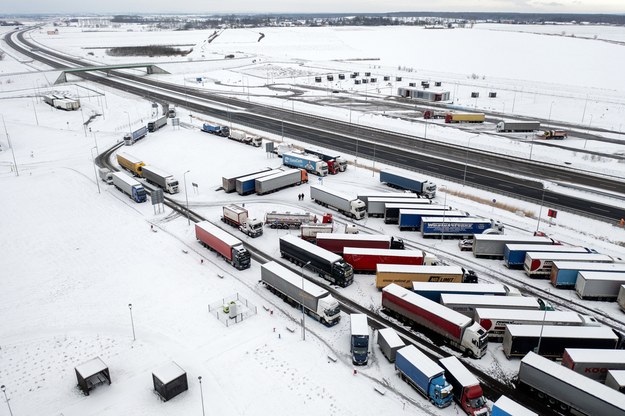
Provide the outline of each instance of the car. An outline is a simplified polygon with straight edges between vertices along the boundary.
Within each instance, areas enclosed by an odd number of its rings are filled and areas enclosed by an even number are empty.
[[[471,251],[473,246],[473,240],[471,239],[461,239],[463,240],[459,240],[458,245],[461,251]]]

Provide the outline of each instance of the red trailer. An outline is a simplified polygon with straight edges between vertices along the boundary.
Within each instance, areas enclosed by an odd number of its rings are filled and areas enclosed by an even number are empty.
[[[419,250],[402,250],[380,249],[375,249],[352,247],[345,247],[343,254],[344,259],[347,263],[351,264],[355,272],[368,273],[375,273],[377,264],[391,264],[414,265],[423,265],[424,261],[425,253]],[[428,260],[431,258],[428,256]]]
[[[220,228],[207,221],[203,221],[195,224],[196,239],[206,247],[222,256],[236,268],[240,270],[250,268],[251,258],[249,251],[243,247],[242,242],[238,239]]]
[[[404,245],[403,240],[394,237],[383,235],[357,234],[342,234],[320,233],[316,235],[317,245],[336,254],[343,255],[345,247],[352,247],[376,249],[403,249]]]

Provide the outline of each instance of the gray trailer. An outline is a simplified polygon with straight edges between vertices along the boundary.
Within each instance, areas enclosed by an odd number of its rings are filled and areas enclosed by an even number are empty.
[[[368,198],[368,202],[366,203],[366,207],[367,213],[369,217],[383,217],[385,212],[385,206],[389,204],[404,204],[412,206],[417,205],[427,205],[431,204],[431,200],[426,199],[418,198],[413,194],[413,198],[405,198],[383,197],[374,197]]]
[[[262,177],[255,179],[255,191],[258,195],[262,195],[295,185],[299,185],[303,182],[307,182],[307,172],[299,169],[289,169],[289,170],[276,173],[272,175]]]
[[[505,244],[544,244],[542,245],[554,244],[554,240],[548,237],[542,236],[514,236],[502,234],[475,234],[473,238],[473,252],[474,256],[480,258],[480,257],[498,259],[502,259],[504,255]]]
[[[356,197],[364,202],[366,207],[368,206],[368,200],[371,198],[392,198],[397,199],[395,198],[408,199],[414,199],[416,195],[412,192],[405,191],[403,192],[371,192],[359,193]]]
[[[160,187],[166,192],[174,194],[179,192],[179,185],[178,181],[174,177],[174,176],[164,171],[152,166],[143,166],[142,169],[143,177],[150,183]]]
[[[340,321],[340,307],[338,302],[330,295],[328,291],[307,280],[274,261],[271,261],[261,266],[261,280],[268,288],[271,291],[293,306],[303,306],[307,314],[312,317],[328,326],[336,324]]]
[[[618,391],[624,394],[625,390],[625,370],[608,370],[606,378],[605,385]]]
[[[281,171],[282,170],[275,170],[271,171],[265,171],[242,177],[235,179],[235,186],[236,192],[240,195],[246,195],[254,193],[256,184],[256,179],[267,176],[272,175]]]
[[[527,390],[545,404],[561,411],[573,410],[586,415],[598,415],[625,416],[625,395],[615,394],[614,390],[596,381],[587,378],[557,363],[533,353],[529,352],[521,361],[518,377],[520,387]]]
[[[383,328],[378,331],[378,338],[377,342],[383,355],[391,362],[395,362],[396,354],[397,351],[405,346],[405,344],[401,338],[398,335],[394,329],[390,328]]]
[[[523,121],[505,120],[501,120],[496,126],[496,132],[531,132],[535,131],[540,130],[540,121]]]
[[[579,271],[575,286],[576,293],[581,299],[590,300],[615,301],[618,297],[620,288],[625,282],[625,273],[617,272],[591,271]]]
[[[246,172],[233,175],[227,176],[222,177],[222,187],[227,194],[236,190],[236,180],[240,178],[258,173],[262,172],[271,171],[272,168],[267,167],[260,170],[251,172]]]
[[[366,211],[365,204],[355,196],[346,194],[322,186],[310,185],[310,191],[311,199],[323,206],[334,208],[345,215],[356,219],[360,219],[364,218]]]
[[[154,132],[163,127],[167,125],[167,120],[168,116],[167,115],[163,115],[163,116],[152,121],[148,122],[148,123],[147,127],[149,132]]]

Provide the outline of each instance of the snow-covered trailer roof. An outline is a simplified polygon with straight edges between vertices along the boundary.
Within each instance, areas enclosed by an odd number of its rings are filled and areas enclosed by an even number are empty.
[[[342,260],[342,257],[336,254],[322,248],[316,245],[303,240],[296,236],[291,234],[283,236],[279,238],[284,241],[300,248],[311,253],[312,254],[325,260],[332,263]]]

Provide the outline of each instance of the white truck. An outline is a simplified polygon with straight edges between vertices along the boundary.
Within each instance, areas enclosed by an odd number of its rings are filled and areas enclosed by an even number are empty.
[[[221,219],[224,223],[228,224],[234,227],[238,227],[239,230],[251,237],[255,238],[263,234],[263,222],[255,218],[249,218],[248,210],[235,204],[231,204],[223,207],[223,215]]]
[[[364,218],[366,214],[366,208],[365,203],[354,196],[345,194],[322,186],[311,185],[310,187],[311,197],[316,203],[326,207],[331,207],[347,216],[351,217],[358,220]]]
[[[179,192],[179,182],[174,177],[174,176],[164,171],[152,166],[143,166],[142,169],[143,176],[148,182],[161,188],[167,193],[174,194]]]
[[[238,130],[231,130],[229,136],[230,139],[246,144],[251,145],[255,147],[260,147],[262,143],[262,138],[255,136],[248,136],[245,132]]]
[[[108,184],[113,184],[113,175],[112,177],[113,172],[109,169],[104,167],[98,169],[98,173],[101,180]]]

